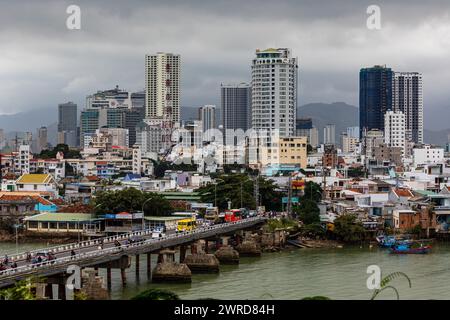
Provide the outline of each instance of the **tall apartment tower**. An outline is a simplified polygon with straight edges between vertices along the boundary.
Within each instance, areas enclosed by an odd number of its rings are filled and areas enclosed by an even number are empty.
[[[252,128],[257,130],[262,129],[271,131],[275,129],[279,130],[279,137],[295,136],[297,98],[298,68],[298,63],[297,58],[292,58],[290,49],[284,48],[274,49],[272,48],[264,50],[256,50],[256,57],[252,62]]]
[[[37,150],[35,150],[39,153],[43,150],[47,149],[48,139],[48,134],[47,127],[43,126],[39,128],[37,134],[37,142],[36,140],[37,146]]]
[[[385,112],[384,138],[384,142],[390,147],[397,147],[402,149],[402,154],[405,154],[406,142],[406,132],[405,127],[406,129],[405,115],[400,111],[396,112],[392,111]]]
[[[58,104],[58,143],[62,143],[71,146],[77,146],[78,142],[77,135],[77,104],[70,102]]]
[[[163,119],[166,115],[174,123],[178,123],[180,119],[180,55],[169,53],[156,53],[158,54],[146,55],[145,60],[145,101],[146,113],[145,115],[147,119]]]
[[[323,139],[324,144],[333,144],[333,146],[336,142],[335,127],[335,125],[333,124],[329,124],[324,127],[324,141]]]
[[[405,120],[406,140],[415,142],[419,144],[423,143],[423,102],[422,79],[422,74],[417,72],[394,72],[393,85],[393,110],[404,113]]]
[[[235,130],[242,129],[244,132],[251,128],[251,88],[250,84],[244,83],[238,84],[221,84],[221,100],[222,122],[225,137],[226,134],[226,130]]]
[[[216,128],[216,106],[214,105],[206,105],[199,108],[199,120],[202,121],[203,132],[207,131],[207,130]]]
[[[362,139],[364,130],[369,131],[373,129],[384,130],[384,115],[388,110],[392,110],[392,100],[393,94],[392,85],[394,76],[393,71],[385,66],[375,66],[371,68],[364,68],[360,70],[360,101],[359,105],[360,119],[360,136]]]

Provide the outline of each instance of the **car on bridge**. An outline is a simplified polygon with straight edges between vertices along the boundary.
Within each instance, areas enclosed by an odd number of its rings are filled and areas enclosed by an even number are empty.
[[[33,257],[31,261],[32,264],[42,263],[43,262],[47,262],[49,260],[49,256],[47,252],[45,251],[40,251],[42,252],[37,252]]]

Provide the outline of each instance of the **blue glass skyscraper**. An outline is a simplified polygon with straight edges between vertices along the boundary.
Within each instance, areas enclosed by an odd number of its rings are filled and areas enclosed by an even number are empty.
[[[364,130],[378,129],[382,131],[384,130],[384,115],[387,110],[392,110],[393,82],[393,78],[394,72],[385,66],[375,66],[371,68],[364,68],[360,70],[360,104],[359,108],[360,116],[360,139],[362,137]]]

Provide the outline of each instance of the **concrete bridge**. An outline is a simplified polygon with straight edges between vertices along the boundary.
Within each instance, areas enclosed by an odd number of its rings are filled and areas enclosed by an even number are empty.
[[[111,278],[111,268],[120,268],[122,272],[122,282],[125,274],[124,269],[129,266],[129,256],[136,256],[136,272],[139,272],[139,254],[147,254],[147,268],[150,273],[150,254],[166,248],[173,248],[189,244],[202,239],[210,239],[235,233],[241,230],[250,229],[259,226],[268,219],[264,217],[253,217],[234,222],[198,228],[193,231],[167,235],[161,238],[152,238],[151,230],[137,232],[91,240],[30,251],[31,255],[43,251],[52,253],[57,259],[34,264],[26,260],[27,253],[9,256],[10,263],[15,261],[19,267],[0,271],[0,288],[13,285],[17,281],[32,276],[50,277],[55,276],[64,276],[68,266],[73,264],[83,267],[107,267],[108,286],[110,286]],[[137,243],[126,244],[126,240],[131,237],[139,237],[144,240]],[[117,240],[121,244],[119,247],[113,243]],[[71,255],[72,250],[75,251],[75,255]]]

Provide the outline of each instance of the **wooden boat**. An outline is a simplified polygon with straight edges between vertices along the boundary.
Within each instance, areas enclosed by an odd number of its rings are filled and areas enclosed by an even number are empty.
[[[431,245],[425,245],[421,243],[418,245],[406,243],[402,243],[404,244],[398,244],[391,247],[391,253],[396,254],[425,254],[430,252],[432,247]]]

